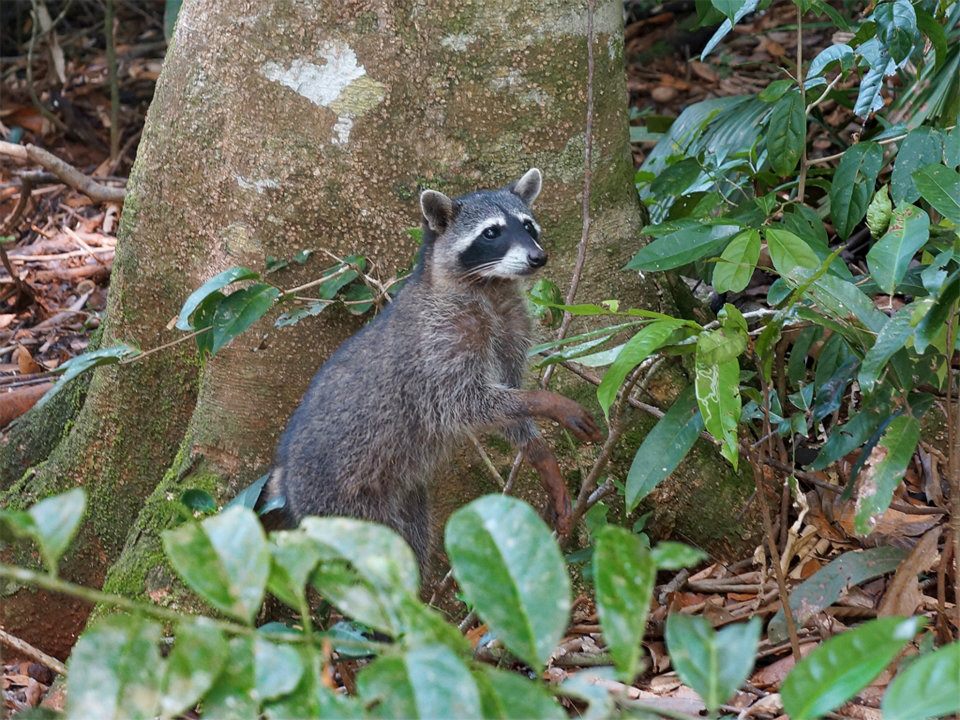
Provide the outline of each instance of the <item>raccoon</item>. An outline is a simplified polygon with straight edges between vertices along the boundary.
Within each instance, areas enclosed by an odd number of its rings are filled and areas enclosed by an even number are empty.
[[[548,257],[540,241],[541,228],[530,210],[543,185],[541,173],[535,167],[506,188],[473,192],[453,199],[435,190],[422,191],[423,240],[416,267],[395,300],[367,326],[342,344],[318,371],[280,439],[268,485],[268,496],[285,496],[283,524],[294,525],[307,515],[334,515],[368,519],[392,527],[412,546],[423,568],[430,554],[429,486],[433,475],[469,432],[499,430],[539,473],[559,532],[569,532],[570,500],[556,460],[532,419],[536,416],[559,422],[583,442],[601,439],[593,417],[575,402],[553,392],[520,390],[533,333],[521,282],[545,265]]]

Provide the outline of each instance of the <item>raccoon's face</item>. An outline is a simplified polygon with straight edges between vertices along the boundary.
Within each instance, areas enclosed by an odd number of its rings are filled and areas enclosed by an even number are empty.
[[[540,242],[541,229],[530,208],[541,190],[542,178],[539,169],[533,168],[514,183],[500,190],[480,191],[452,199],[437,191],[427,190],[421,194],[421,206],[427,227],[435,236],[432,264],[446,273],[466,279],[516,279],[533,273],[546,264],[547,256]]]

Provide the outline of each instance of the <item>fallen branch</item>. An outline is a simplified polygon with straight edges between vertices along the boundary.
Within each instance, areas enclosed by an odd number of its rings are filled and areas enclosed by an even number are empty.
[[[65,665],[57,659],[50,656],[21,639],[14,636],[0,629],[0,642],[27,657],[47,667],[60,675],[66,675],[67,669]]]
[[[126,189],[109,187],[98,183],[61,159],[43,149],[31,144],[25,145],[19,145],[6,142],[0,142],[0,154],[6,155],[25,162],[34,162],[55,175],[65,184],[85,194],[92,199],[98,202],[122,203],[126,194]]]

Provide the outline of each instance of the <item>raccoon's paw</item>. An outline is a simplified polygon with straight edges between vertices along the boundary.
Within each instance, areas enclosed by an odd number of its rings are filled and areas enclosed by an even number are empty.
[[[572,412],[566,413],[561,420],[562,424],[570,430],[579,440],[584,441],[600,442],[603,438],[600,429],[591,414],[577,404],[571,401],[574,407]]]
[[[545,512],[547,522],[554,527],[558,535],[562,537],[569,535],[572,529],[572,506],[569,496],[564,495],[563,499],[555,499],[546,507]]]

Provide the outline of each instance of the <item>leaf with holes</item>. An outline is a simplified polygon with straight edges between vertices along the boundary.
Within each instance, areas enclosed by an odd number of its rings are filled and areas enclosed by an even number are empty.
[[[568,621],[571,604],[570,583],[563,558],[549,528],[531,507],[519,499],[500,495],[490,495],[477,499],[451,515],[445,530],[445,545],[458,583],[481,617],[512,653],[534,668],[542,668],[562,637]]]

